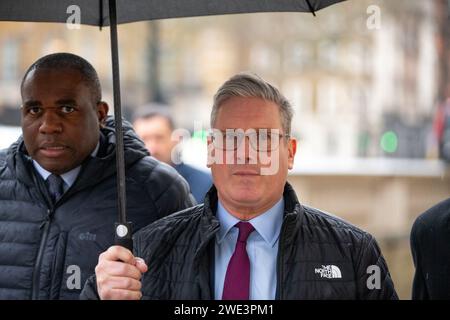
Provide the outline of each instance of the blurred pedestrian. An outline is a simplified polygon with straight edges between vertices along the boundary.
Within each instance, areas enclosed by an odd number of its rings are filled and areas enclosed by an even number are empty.
[[[433,123],[433,132],[438,144],[439,153],[439,157],[448,162],[450,162],[450,98],[446,98],[444,102],[439,105],[436,111]]]
[[[181,161],[176,147],[181,138],[174,133],[175,128],[173,119],[168,110],[169,106],[160,104],[153,103],[142,107],[136,112],[133,118],[133,125],[136,132],[144,142],[151,155],[160,160],[174,167],[180,175],[184,177],[190,186],[191,192],[198,203],[203,203],[206,194],[212,185],[211,173],[196,168]]]
[[[412,228],[410,241],[415,270],[412,293],[412,299],[425,300],[443,299],[450,300],[450,198],[432,207],[419,216],[414,223]]]

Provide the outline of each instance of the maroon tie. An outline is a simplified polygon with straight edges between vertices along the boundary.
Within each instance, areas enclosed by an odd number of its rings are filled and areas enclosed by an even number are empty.
[[[225,277],[222,299],[225,300],[249,300],[250,273],[250,262],[246,248],[247,240],[252,231],[254,231],[254,227],[248,222],[240,222],[235,225],[239,230],[238,238],[234,252],[229,262]]]

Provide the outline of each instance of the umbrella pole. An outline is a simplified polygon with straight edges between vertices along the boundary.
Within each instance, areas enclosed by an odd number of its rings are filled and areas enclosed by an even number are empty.
[[[116,165],[117,179],[118,201],[118,209],[119,219],[115,226],[115,244],[123,246],[132,251],[133,247],[131,224],[127,222],[126,213],[126,187],[124,152],[124,150],[121,107],[120,84],[119,63],[118,50],[117,27],[116,4],[116,0],[109,0],[110,33],[111,43],[112,70],[113,82],[114,104],[115,131],[116,137]]]

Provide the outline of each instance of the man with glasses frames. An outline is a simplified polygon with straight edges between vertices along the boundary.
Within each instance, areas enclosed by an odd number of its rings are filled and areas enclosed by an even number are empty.
[[[213,129],[210,135],[211,136],[214,147],[218,149],[233,151],[237,150],[242,144],[244,137],[248,138],[251,146],[254,151],[273,151],[277,149],[279,145],[279,139],[283,137],[289,140],[290,136],[289,134],[280,134],[278,129],[249,129],[244,132],[242,129],[234,130],[236,129],[228,129],[224,131]]]
[[[211,118],[212,132],[208,140],[208,164],[213,174],[213,186],[207,194],[204,204],[176,213],[149,226],[137,234],[134,255],[126,249],[115,246],[101,254],[96,270],[96,277],[92,277],[85,287],[82,297],[88,299],[230,299],[238,300],[259,299],[398,299],[385,261],[374,238],[369,234],[338,218],[299,203],[294,190],[287,181],[288,170],[292,169],[297,146],[296,140],[291,137],[292,107],[285,97],[273,86],[256,75],[242,72],[224,83],[215,95]]]
[[[249,164],[257,164],[258,160],[262,164],[273,164],[269,168],[265,167],[261,167],[261,174],[264,175],[274,174],[278,169],[278,161],[271,161],[270,154],[279,149],[280,138],[290,139],[290,134],[280,134],[278,129],[252,129],[252,128],[245,131],[241,129],[227,129],[224,131],[216,129],[212,129],[210,136],[211,143],[209,146],[214,148],[219,156],[217,160],[219,164],[221,152],[227,152],[228,157],[226,161],[227,164],[234,164],[233,154],[236,152],[242,156],[237,156],[237,164],[245,164],[245,146],[242,142],[246,137],[249,142],[250,148],[248,148],[248,152],[256,156],[249,156]],[[209,160],[215,160],[214,157],[209,157]]]

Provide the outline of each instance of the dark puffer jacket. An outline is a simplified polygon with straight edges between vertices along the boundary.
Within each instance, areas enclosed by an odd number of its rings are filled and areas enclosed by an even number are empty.
[[[413,260],[416,268],[413,285],[412,295],[412,299],[425,300],[450,300],[450,198],[437,204],[423,213],[418,217],[413,225],[410,240]]]
[[[53,207],[43,180],[33,168],[31,158],[27,155],[22,137],[8,149],[0,152],[0,299],[78,299],[82,286],[97,264],[99,254],[114,243],[114,224],[117,220],[115,141],[113,129],[108,127],[102,130],[100,147],[97,157],[86,160],[75,183]],[[137,137],[128,124],[124,122],[124,135],[126,168],[127,208],[128,219],[133,222],[135,231],[164,216],[191,206],[194,200],[184,179],[172,168],[150,157],[143,144]],[[113,125],[110,118],[107,125]]]
[[[398,299],[385,261],[374,238],[369,234],[335,217],[300,204],[291,186],[286,184],[284,192],[285,214],[279,241],[279,253],[277,259],[277,280],[276,299]],[[219,223],[213,212],[217,206],[217,190],[213,187],[208,193],[204,204],[183,211],[162,219],[143,229],[135,235],[136,241],[135,254],[145,260],[150,270],[142,277],[142,286],[143,299],[214,299],[213,264],[215,235],[219,229]],[[91,277],[82,292],[81,299],[98,299],[95,277]]]

